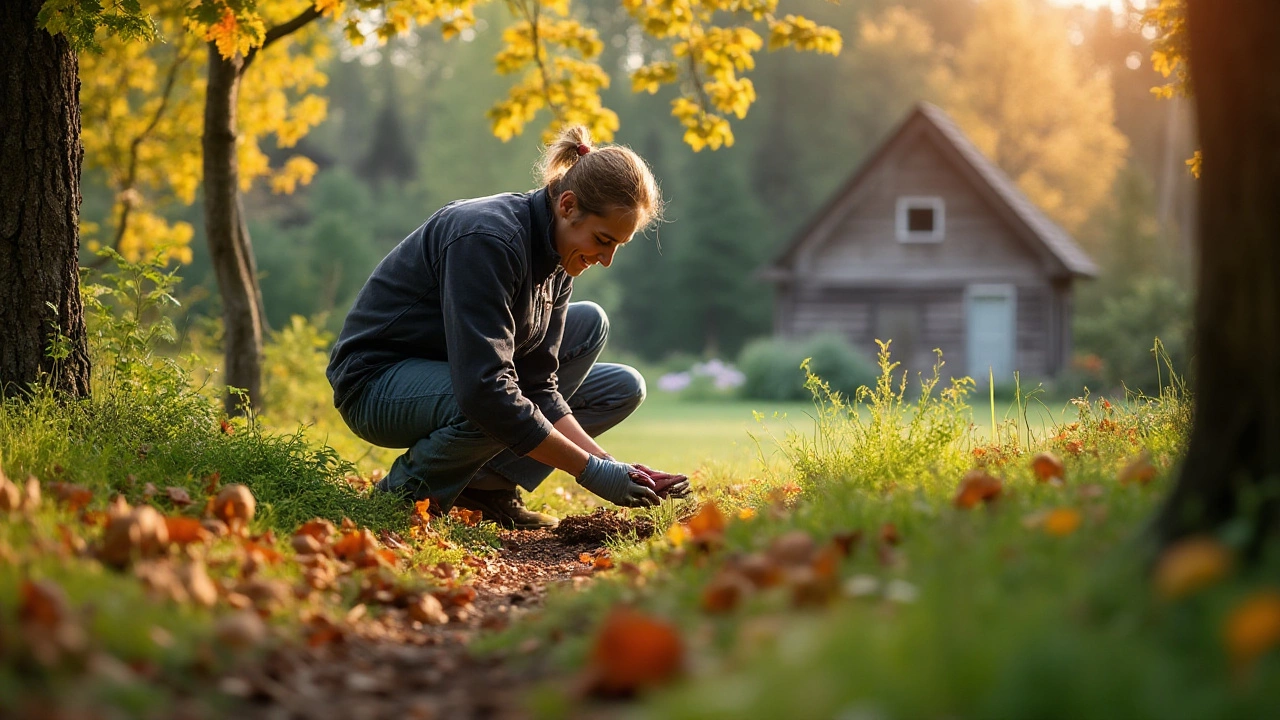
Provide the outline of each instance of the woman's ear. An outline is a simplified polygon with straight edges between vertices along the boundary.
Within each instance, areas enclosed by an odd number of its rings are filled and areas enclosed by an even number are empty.
[[[577,205],[576,195],[571,190],[567,190],[561,193],[557,201],[557,214],[567,220],[573,221]]]

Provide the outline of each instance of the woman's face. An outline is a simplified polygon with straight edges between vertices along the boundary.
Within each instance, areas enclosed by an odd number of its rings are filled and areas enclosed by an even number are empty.
[[[585,213],[580,210],[576,197],[572,191],[564,191],[554,204],[555,220],[554,244],[561,257],[561,265],[571,277],[577,277],[591,265],[598,264],[609,267],[618,248],[630,241],[636,230],[638,218],[636,213],[619,208],[604,216]]]

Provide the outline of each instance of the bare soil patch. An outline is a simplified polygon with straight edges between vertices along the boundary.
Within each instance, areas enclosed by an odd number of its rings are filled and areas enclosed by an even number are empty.
[[[414,622],[406,611],[392,610],[350,622],[339,639],[311,647],[304,643],[276,649],[263,663],[222,681],[223,690],[243,700],[236,714],[244,718],[341,718],[345,720],[455,718],[526,718],[520,695],[549,672],[544,663],[510,663],[501,658],[475,658],[469,651],[470,642],[483,632],[502,629],[530,610],[542,606],[548,586],[591,575],[592,569],[578,558],[599,549],[606,538],[633,533],[643,538],[654,533],[653,523],[635,521],[615,512],[599,510],[589,515],[565,517],[554,531],[501,531],[503,547],[493,556],[471,558],[473,601],[445,607],[451,621],[440,626]],[[533,646],[518,651],[537,652]]]

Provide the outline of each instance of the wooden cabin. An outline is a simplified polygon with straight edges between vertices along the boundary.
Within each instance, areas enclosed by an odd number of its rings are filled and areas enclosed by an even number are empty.
[[[940,108],[923,103],[914,110],[761,274],[776,286],[775,332],[785,337],[801,337],[825,331],[841,332],[858,348],[874,355],[876,339],[891,340],[893,357],[913,372],[931,368],[934,348],[942,349],[947,366],[944,376],[970,375],[984,385],[990,368],[998,384],[1011,381],[1015,370],[1025,378],[1052,378],[1067,366],[1071,345],[1072,284],[1077,278],[1097,276],[1097,267],[1074,240],[1025,197],[1009,177],[985,157]]]

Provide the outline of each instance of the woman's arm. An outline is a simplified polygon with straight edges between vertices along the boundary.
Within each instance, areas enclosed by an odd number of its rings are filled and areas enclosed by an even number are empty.
[[[527,456],[552,467],[562,470],[576,478],[580,476],[585,468],[592,453],[585,449],[560,430],[561,426],[566,426],[570,423],[598,450],[598,446],[583,432],[572,415],[568,415],[555,423],[551,433],[539,444],[527,453]],[[599,450],[599,455],[603,456],[603,451]]]

